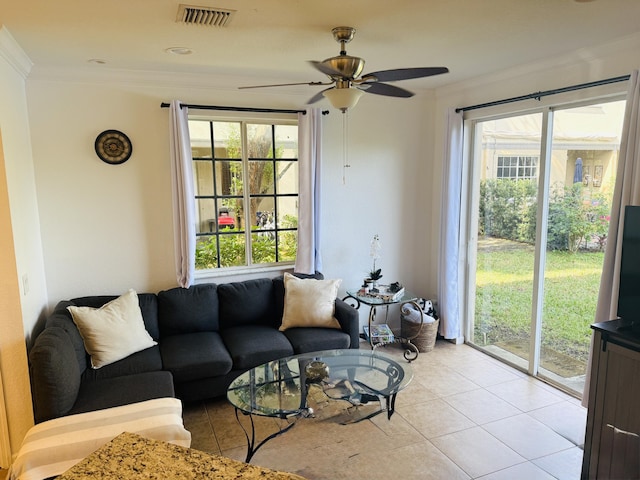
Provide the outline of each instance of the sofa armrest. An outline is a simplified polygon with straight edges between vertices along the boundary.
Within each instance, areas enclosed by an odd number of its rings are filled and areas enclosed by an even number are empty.
[[[64,329],[57,327],[47,327],[36,339],[34,344],[29,353],[29,366],[35,418],[35,422],[39,423],[54,418],[66,415],[71,409],[76,401],[80,388],[81,376],[75,352],[70,338]]]
[[[338,298],[335,299],[335,316],[340,324],[342,330],[350,335],[350,348],[355,349],[359,349],[359,317],[358,312],[355,308]]]

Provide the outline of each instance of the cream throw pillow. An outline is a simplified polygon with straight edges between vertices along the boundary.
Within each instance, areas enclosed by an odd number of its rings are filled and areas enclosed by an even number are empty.
[[[279,330],[284,331],[289,328],[298,327],[308,327],[341,328],[339,322],[334,318],[335,308],[335,301],[341,281],[340,279],[332,280],[301,279],[285,272],[284,277],[285,293],[283,319]]]
[[[157,344],[146,330],[139,305],[137,293],[133,290],[129,290],[128,292],[97,309],[89,307],[83,307],[71,306],[67,307],[83,339],[85,348],[91,357],[92,368],[96,369],[124,358],[134,353],[153,346]]]

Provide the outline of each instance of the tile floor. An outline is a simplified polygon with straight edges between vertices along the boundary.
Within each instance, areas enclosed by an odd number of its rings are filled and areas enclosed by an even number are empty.
[[[439,340],[433,352],[423,353],[411,364],[415,379],[397,397],[396,412],[389,421],[384,414],[356,424],[341,425],[338,417],[323,414],[316,418],[302,419],[289,431],[265,444],[254,456],[251,463],[279,470],[293,472],[312,480],[365,479],[427,479],[540,480],[549,479],[576,480],[580,478],[586,417],[586,412],[578,400],[544,383],[529,377],[466,345],[456,345]],[[246,440],[232,409],[224,399],[185,405],[184,414],[185,426],[192,432],[192,448],[243,460],[246,453]],[[260,439],[277,430],[279,420],[258,417],[257,429]],[[383,351],[402,359],[402,349],[390,344]]]

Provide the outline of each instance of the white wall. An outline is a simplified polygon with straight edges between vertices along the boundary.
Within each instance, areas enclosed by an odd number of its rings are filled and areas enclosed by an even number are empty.
[[[383,97],[365,97],[348,116],[349,127],[348,160],[351,167],[346,170],[346,181],[343,185],[343,148],[342,141],[343,121],[342,114],[333,112],[325,123],[325,168],[323,178],[323,256],[326,276],[344,278],[343,287],[359,287],[373,265],[369,255],[370,243],[375,233],[379,235],[383,247],[381,259],[377,261],[377,267],[382,268],[383,284],[398,281],[420,296],[429,296],[436,286],[428,284],[426,245],[435,240],[426,229],[430,222],[426,205],[430,198],[429,188],[425,188],[432,165],[429,120],[432,110],[431,97],[425,93],[408,100]],[[391,324],[400,324],[396,308],[391,308]],[[368,311],[361,311],[361,322],[365,321]]]
[[[118,294],[131,287],[141,291],[154,291],[175,286],[168,138],[168,109],[161,109],[159,103],[177,98],[187,103],[301,109],[313,91],[297,95],[273,94],[273,90],[248,93],[232,88],[215,88],[201,79],[150,76],[142,73],[110,78],[81,73],[42,72],[28,80],[29,107],[45,263],[50,306],[61,299],[90,294]],[[323,225],[324,275],[343,279],[343,292],[348,286],[358,287],[371,266],[368,242],[378,232],[385,247],[380,263],[386,280],[403,282],[421,294],[425,286],[416,264],[427,262],[412,233],[426,223],[417,171],[424,171],[430,149],[422,140],[430,134],[423,121],[432,100],[430,96],[417,96],[410,100],[366,95],[349,115],[349,163],[345,186],[342,182],[342,114],[334,110],[324,118]],[[119,166],[103,164],[94,153],[94,139],[103,129],[122,129],[133,141],[132,159]],[[236,278],[218,278],[217,283]]]
[[[35,187],[26,102],[25,77],[31,64],[6,29],[0,27],[0,233],[0,356],[0,367],[7,412],[10,447],[10,452],[5,451],[6,445],[2,445],[1,459],[5,460],[8,454],[16,454],[25,433],[33,424],[33,419],[26,352],[26,343],[34,329],[46,302],[46,294]],[[0,466],[5,466],[4,461],[0,461]],[[24,277],[28,284],[25,289]]]

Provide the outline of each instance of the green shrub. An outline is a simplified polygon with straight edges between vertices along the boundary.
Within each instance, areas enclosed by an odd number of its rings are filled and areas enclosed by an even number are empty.
[[[527,241],[526,230],[522,228],[529,223],[530,207],[535,200],[536,192],[536,184],[534,180],[491,179],[482,181],[480,185],[479,234],[517,241]]]
[[[276,247],[276,232],[255,232],[251,234],[251,252],[253,264],[264,264],[287,261],[295,261],[297,249],[297,230],[287,230],[279,233],[279,241]],[[245,243],[244,234],[221,234],[219,238],[220,264],[220,268],[246,265],[245,252]],[[218,245],[215,236],[209,236],[197,242],[195,256],[195,265],[197,270],[218,268]],[[297,228],[298,223],[297,217],[290,215],[285,215],[281,223],[281,228]],[[279,253],[276,259],[276,248]]]
[[[547,237],[547,250],[553,250],[575,252],[582,246],[587,247],[590,241],[595,241],[601,251],[605,246],[609,224],[610,198],[604,193],[593,193],[593,189],[586,190],[580,182],[569,186],[561,184],[554,185],[550,192]],[[479,235],[488,236],[533,244],[536,237],[536,218],[537,212],[536,183],[532,180],[522,180],[499,179],[482,181],[480,187],[479,226]]]

